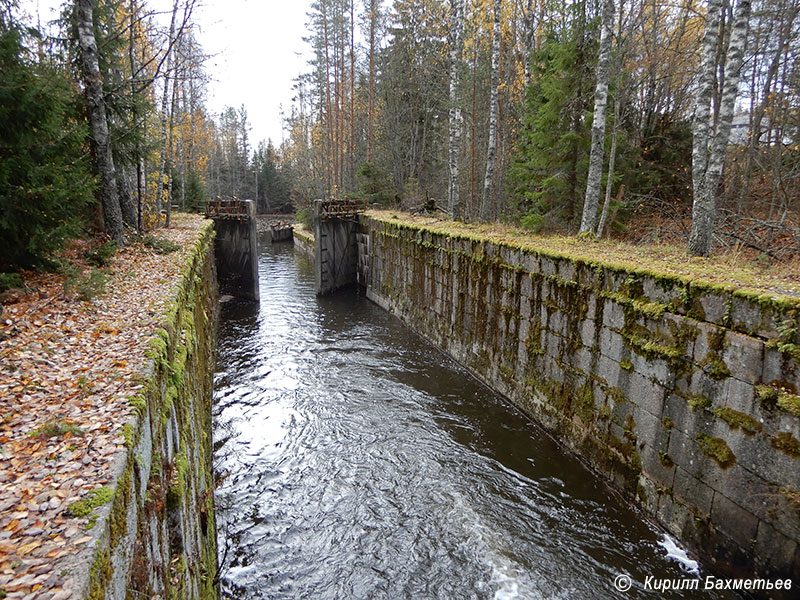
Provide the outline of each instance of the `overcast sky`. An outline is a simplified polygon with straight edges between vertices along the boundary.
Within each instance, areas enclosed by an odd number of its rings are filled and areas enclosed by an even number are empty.
[[[203,6],[196,9],[195,20],[201,30],[198,37],[206,53],[215,55],[207,62],[207,70],[213,81],[209,87],[209,109],[216,114],[226,106],[240,107],[244,103],[252,126],[251,139],[254,143],[270,138],[277,146],[282,141],[280,110],[281,104],[286,114],[290,114],[292,79],[305,70],[309,45],[304,43],[306,16],[311,0],[201,0]],[[42,25],[56,16],[55,8],[63,4],[63,0],[21,0],[23,10],[35,14],[38,6]],[[147,5],[153,8],[169,10],[170,0],[148,0]]]

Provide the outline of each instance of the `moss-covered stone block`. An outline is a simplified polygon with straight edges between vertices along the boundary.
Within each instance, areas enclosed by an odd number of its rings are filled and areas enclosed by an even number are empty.
[[[703,315],[699,320],[707,321],[718,325],[725,326],[727,318],[729,314],[729,303],[731,299],[731,294],[730,292],[705,289],[692,285],[692,296],[699,304],[702,309]]]
[[[760,381],[763,368],[763,357],[765,346],[762,340],[734,332],[726,332],[724,346],[721,351],[722,358],[733,377],[754,385]]]
[[[707,435],[702,433],[697,436],[697,442],[700,449],[704,454],[715,461],[721,468],[726,469],[732,467],[736,460],[736,457],[724,439]]]
[[[718,407],[714,409],[714,414],[728,424],[733,429],[740,430],[749,435],[754,435],[762,431],[763,427],[755,418],[743,412],[732,409],[728,407]]]
[[[794,459],[800,458],[800,441],[788,432],[780,432],[771,437],[770,441],[773,447]]]

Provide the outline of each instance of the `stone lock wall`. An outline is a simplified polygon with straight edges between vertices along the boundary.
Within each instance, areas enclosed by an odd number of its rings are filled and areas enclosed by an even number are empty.
[[[672,277],[583,262],[534,250],[461,237],[365,216],[359,236],[359,271],[369,298],[394,313],[528,413],[591,466],[605,475],[670,531],[704,556],[718,573],[741,576],[790,577],[800,586],[800,338],[798,334],[800,302],[707,287]]]
[[[208,221],[200,239],[188,254],[181,277],[163,321],[163,326],[150,342],[149,363],[139,394],[129,400],[137,409],[137,418],[125,428],[127,455],[115,468],[118,474],[111,503],[97,510],[99,538],[94,547],[94,556],[80,578],[84,581],[77,596],[81,598],[115,600],[143,598],[180,599],[209,599],[217,597],[215,580],[217,565],[211,458],[211,404],[213,363],[215,354],[218,297],[214,255],[214,225]]]
[[[302,227],[295,226],[293,230],[293,242],[295,247],[304,255],[309,259],[314,260],[315,248],[315,243],[313,233]]]

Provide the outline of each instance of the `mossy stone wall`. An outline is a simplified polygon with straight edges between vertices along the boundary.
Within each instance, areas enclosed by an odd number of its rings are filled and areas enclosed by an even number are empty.
[[[306,229],[302,229],[295,225],[292,232],[293,236],[293,242],[296,248],[303,254],[313,261],[314,258],[314,251],[315,244],[313,234]]]
[[[799,301],[748,295],[732,289],[712,288],[672,277],[589,263],[525,248],[439,233],[395,221],[364,217],[358,238],[360,275],[370,298],[391,311],[513,401],[672,532],[706,558],[717,572],[743,576],[790,577],[800,582],[800,372]]]
[[[217,564],[211,457],[211,398],[218,312],[218,294],[214,257],[214,224],[207,222],[197,242],[187,255],[180,278],[164,316],[162,327],[150,341],[149,362],[138,393],[129,400],[137,410],[137,417],[123,428],[129,452],[116,466],[112,501],[99,511],[99,538],[95,544],[91,567],[85,570],[82,598],[116,600],[143,598],[182,599],[211,599],[217,597],[215,582]]]

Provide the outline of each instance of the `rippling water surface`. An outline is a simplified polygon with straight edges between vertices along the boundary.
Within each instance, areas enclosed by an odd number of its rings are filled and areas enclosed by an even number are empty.
[[[229,308],[223,311],[215,387],[215,469],[224,479],[217,492],[219,543],[224,593],[231,598],[319,599],[620,598],[716,598],[708,592],[661,593],[643,589],[646,576],[693,579],[661,546],[664,536],[614,497],[599,480],[558,447],[517,410],[399,322],[352,290],[324,299],[315,298],[312,266],[289,245],[262,245],[260,261],[261,302],[258,308]],[[629,574],[635,587],[624,594],[614,589],[614,578]]]

